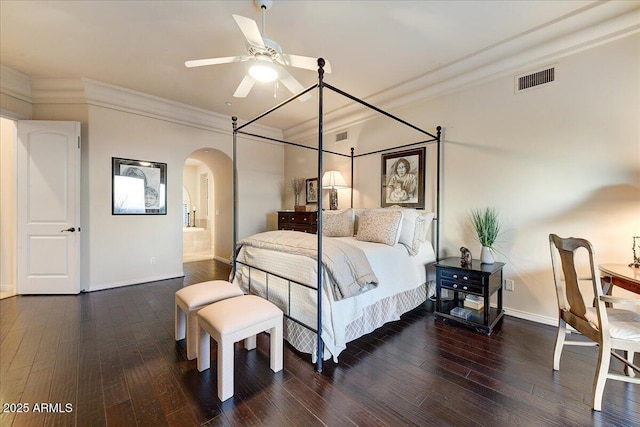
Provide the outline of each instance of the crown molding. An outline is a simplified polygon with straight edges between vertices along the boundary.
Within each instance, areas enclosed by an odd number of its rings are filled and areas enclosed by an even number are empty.
[[[30,79],[31,89],[31,103],[36,104],[84,104],[112,109],[129,113],[141,115],[188,126],[230,135],[232,131],[232,124],[231,117],[196,107],[98,81],[82,77],[34,77]],[[275,138],[282,138],[282,132],[278,129],[258,125],[262,134]]]
[[[419,101],[423,101],[458,91],[534,67],[553,62],[570,55],[635,34],[640,32],[640,10],[637,6],[631,9],[626,2],[598,2],[574,14],[554,21],[546,25],[519,35],[450,64],[445,65],[387,90],[365,98],[368,103],[389,112],[393,111]],[[379,114],[359,104],[352,103],[346,106],[324,113],[325,132],[329,133],[370,120]],[[317,126],[314,119],[284,130],[285,139],[302,140],[317,133]]]
[[[0,93],[7,95],[25,102],[31,103],[31,86],[29,76],[2,64],[0,64]]]

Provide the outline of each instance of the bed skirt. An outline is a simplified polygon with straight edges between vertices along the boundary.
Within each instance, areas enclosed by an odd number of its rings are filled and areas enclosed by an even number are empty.
[[[345,333],[347,343],[371,332],[389,322],[399,320],[401,315],[417,307],[427,300],[428,290],[434,288],[431,282],[413,289],[384,298],[363,309],[363,315],[347,325]],[[311,354],[313,364],[317,358],[317,338],[314,332],[289,319],[285,318],[284,331],[284,338],[298,351]],[[338,362],[338,354],[333,354],[324,346],[323,361],[333,357],[333,361]]]

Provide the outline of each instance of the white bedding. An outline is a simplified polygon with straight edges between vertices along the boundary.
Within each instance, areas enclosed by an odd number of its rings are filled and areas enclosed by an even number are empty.
[[[324,358],[333,357],[337,362],[337,357],[349,341],[380,326],[389,321],[398,320],[401,314],[423,302],[426,296],[425,285],[427,279],[425,266],[436,259],[430,242],[422,243],[419,252],[411,257],[403,244],[389,245],[360,241],[353,237],[339,237],[334,238],[362,248],[379,282],[377,287],[360,295],[336,301],[327,286],[323,287],[322,316],[322,338],[325,347]],[[243,246],[236,260],[316,288],[317,262],[309,257],[276,252],[266,249]],[[303,288],[293,284],[289,293],[286,280],[269,276],[268,283],[269,300],[273,302],[294,319],[315,328],[317,323],[316,306],[316,290]],[[315,354],[314,335],[292,322],[288,322],[289,326],[285,332],[285,338],[300,351]],[[251,293],[265,296],[265,274],[255,269],[251,270]],[[238,271],[233,281],[248,292],[248,267],[238,263]],[[324,283],[328,280],[325,272]]]

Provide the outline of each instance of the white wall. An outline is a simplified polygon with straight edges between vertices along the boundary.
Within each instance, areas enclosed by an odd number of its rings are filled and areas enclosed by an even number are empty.
[[[0,241],[0,291],[14,293],[16,288],[15,275],[15,232],[16,222],[15,211],[16,207],[15,200],[16,181],[15,176],[15,155],[16,126],[14,121],[0,117]]]
[[[182,224],[181,220],[182,174],[185,160],[191,153],[209,151],[208,158],[199,158],[212,169],[215,183],[216,226],[220,232],[215,235],[216,259],[229,259],[232,252],[232,143],[230,118],[135,92],[84,79],[41,79],[32,80],[38,101],[32,105],[34,120],[76,120],[82,123],[82,235],[81,290],[96,290],[163,279],[182,275]],[[266,218],[280,207],[278,184],[283,178],[283,149],[281,145],[246,139],[238,144],[240,182],[239,187],[240,236],[265,230]],[[131,158],[167,163],[167,215],[111,215],[111,157]],[[281,139],[281,132],[261,126],[261,134]],[[12,105],[2,93],[2,107]],[[64,92],[67,87],[73,87],[74,91]]]
[[[513,76],[498,78],[483,84],[437,98],[418,102],[392,113],[434,133],[437,125],[444,126],[443,199],[441,218],[443,236],[441,243],[445,256],[459,256],[459,246],[468,246],[477,259],[481,248],[470,226],[469,213],[471,209],[493,206],[499,211],[505,227],[499,241],[498,261],[506,261],[505,277],[515,279],[515,291],[503,294],[508,313],[538,321],[553,323],[558,316],[552,277],[548,241],[548,233],[588,238],[594,245],[601,263],[627,263],[631,261],[632,236],[640,234],[640,44],[640,35],[634,35],[555,61],[557,82],[515,95]],[[355,140],[349,141],[360,150],[367,151],[412,140],[410,135],[394,126],[376,120],[350,127]],[[379,206],[380,201],[380,154],[356,161],[357,207]],[[293,154],[287,156],[287,175],[300,173],[300,160]],[[431,145],[427,152],[428,162],[432,164],[436,152]]]

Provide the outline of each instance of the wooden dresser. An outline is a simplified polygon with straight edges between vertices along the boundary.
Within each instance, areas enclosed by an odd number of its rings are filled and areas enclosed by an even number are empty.
[[[278,211],[278,230],[291,230],[312,233],[317,233],[317,211],[309,212],[298,212],[291,210],[285,211]]]

